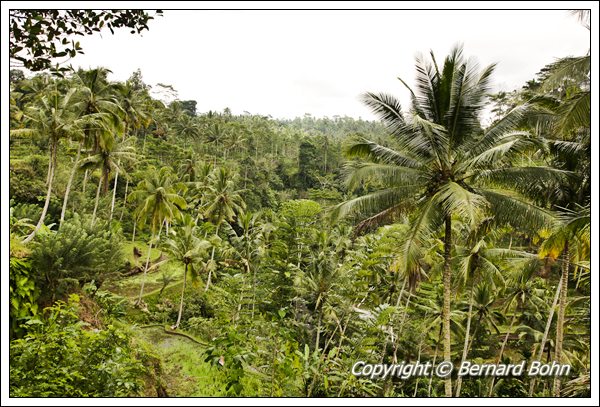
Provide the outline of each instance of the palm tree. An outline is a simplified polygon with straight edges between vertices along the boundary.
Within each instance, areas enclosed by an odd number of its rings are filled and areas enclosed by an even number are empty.
[[[129,81],[128,81],[118,86],[117,91],[118,102],[123,112],[123,119],[125,123],[124,135],[129,135],[130,132],[134,132],[143,127],[147,127],[153,121],[147,111],[149,108],[149,97],[145,91],[137,90],[133,84]]]
[[[223,144],[227,136],[227,132],[225,131],[224,126],[220,121],[216,121],[212,125],[208,125],[205,135],[208,143],[213,144],[215,148],[214,153],[214,160],[213,164],[216,165],[216,159],[217,153],[219,146],[219,144]]]
[[[165,248],[170,255],[176,260],[180,262],[184,265],[183,283],[177,320],[172,329],[177,329],[180,324],[183,310],[188,271],[194,274],[194,266],[199,260],[204,250],[211,246],[207,241],[201,240],[196,236],[197,228],[195,221],[189,214],[184,214],[180,224],[175,230],[174,237],[168,238],[165,242]]]
[[[240,236],[230,227],[230,241],[235,251],[236,256],[238,257],[244,266],[247,276],[252,279],[252,304],[251,319],[254,318],[256,299],[257,277],[257,270],[259,266],[260,259],[265,255],[266,247],[265,241],[272,228],[271,224],[261,222],[261,213],[253,213],[247,212],[239,215],[236,222],[239,230],[241,230]],[[238,315],[241,309],[241,300],[238,307]],[[244,292],[240,292],[241,299]]]
[[[75,83],[78,89],[77,96],[77,105],[82,115],[101,115],[105,125],[101,127],[94,127],[88,126],[84,127],[84,141],[92,153],[96,153],[101,149],[107,150],[112,149],[115,141],[115,133],[123,133],[123,122],[121,119],[124,113],[119,104],[116,96],[118,93],[119,86],[115,83],[108,82],[107,77],[111,71],[105,68],[97,68],[89,70],[79,70],[73,77]],[[83,192],[85,192],[87,182],[88,170],[84,173]]]
[[[371,216],[359,224],[359,228],[392,220],[394,216],[411,208],[416,208],[411,231],[399,254],[405,274],[421,274],[418,262],[421,242],[444,225],[444,260],[443,264],[444,314],[443,332],[445,361],[451,361],[450,312],[451,291],[452,217],[462,218],[469,224],[474,224],[489,212],[494,215],[495,222],[512,224],[518,228],[528,227],[534,230],[553,222],[550,213],[535,206],[527,198],[531,185],[541,180],[563,176],[564,172],[546,167],[514,167],[513,158],[527,148],[536,148],[540,143],[524,131],[515,131],[516,126],[530,108],[528,104],[513,109],[506,116],[484,131],[480,126],[479,117],[484,108],[494,64],[480,71],[473,61],[463,59],[461,47],[455,47],[445,61],[440,71],[433,53],[429,64],[417,58],[417,93],[403,83],[412,94],[411,114],[406,118],[397,99],[387,94],[366,93],[362,99],[384,122],[393,137],[388,147],[366,139],[357,140],[347,150],[348,157],[366,160],[349,164],[348,184],[352,188],[371,178],[379,180],[380,190],[340,203],[335,209],[336,216]],[[445,385],[445,396],[452,397],[452,380],[447,377]]]
[[[539,306],[546,307],[545,299],[539,295],[540,290],[535,287],[534,278],[540,270],[540,266],[543,264],[536,254],[531,254],[516,250],[516,255],[508,257],[506,260],[508,272],[507,281],[507,286],[502,295],[504,299],[503,313],[507,316],[512,314],[509,326],[502,342],[498,355],[495,362],[500,364],[510,336],[513,332],[515,324],[523,317],[523,310],[528,309],[533,310],[535,314],[540,312]],[[494,390],[495,377],[492,377],[489,388],[488,397],[492,397]]]
[[[49,91],[41,97],[36,105],[28,108],[24,114],[25,128],[12,130],[10,134],[19,135],[40,136],[48,139],[49,161],[47,179],[47,189],[45,201],[40,218],[32,232],[22,242],[29,243],[44,223],[51,197],[55,171],[57,163],[57,152],[60,141],[64,139],[77,136],[81,131],[80,124],[76,112],[73,111],[72,100],[76,91],[75,87],[70,89],[63,96],[56,88]]]
[[[130,131],[135,134],[136,131],[142,127],[147,127],[151,122],[151,118],[145,111],[148,107],[148,97],[147,93],[142,92],[136,89],[129,80],[125,84],[119,85],[116,89],[118,93],[118,102],[123,114],[123,125],[122,142],[129,135]],[[120,157],[117,161],[115,179],[113,187],[113,193],[109,220],[112,220],[116,198],[117,185],[121,166]],[[125,200],[126,197],[129,179],[127,177],[127,182],[125,190]]]
[[[169,167],[162,167],[158,172],[152,167],[148,173],[148,177],[144,178],[138,185],[136,190],[131,193],[128,199],[134,202],[139,202],[134,215],[138,225],[142,228],[149,218],[151,233],[152,237],[149,245],[140,292],[137,302],[138,305],[141,304],[150,257],[151,250],[154,243],[154,238],[159,239],[164,224],[171,222],[175,219],[180,217],[180,211],[186,208],[186,202],[180,194],[180,190],[181,186],[177,183]]]
[[[187,149],[190,140],[194,140],[198,138],[200,134],[200,129],[196,118],[185,113],[182,113],[177,117],[172,126],[171,130],[175,135],[179,140],[179,138],[183,139]]]
[[[590,205],[575,211],[565,211],[560,216],[561,221],[554,231],[544,242],[540,250],[540,255],[556,260],[561,256],[561,275],[559,285],[559,292],[558,303],[554,360],[558,363],[562,362],[564,331],[565,312],[567,304],[569,273],[573,265],[577,265],[580,260],[589,260],[591,245],[591,228]],[[555,397],[560,397],[561,384],[560,377],[555,377],[553,391]]]
[[[241,191],[235,189],[234,177],[227,168],[222,167],[214,170],[210,175],[210,181],[207,187],[203,209],[204,217],[210,220],[216,227],[214,237],[218,240],[219,227],[223,221],[233,221],[238,214],[242,213],[245,209],[245,203],[240,194]],[[214,258],[216,242],[213,242],[210,261],[207,266],[209,271],[205,291],[207,291],[210,285],[212,272],[215,267]]]
[[[112,150],[106,150],[102,148],[95,154],[90,156],[83,160],[80,166],[83,169],[87,170],[96,168],[100,169],[101,177],[100,175],[96,195],[94,208],[91,221],[94,225],[101,189],[105,195],[108,191],[108,188],[111,172],[116,171],[115,182],[121,167],[121,161],[134,162],[136,158],[135,150],[133,146],[134,140],[133,137],[116,144]],[[110,214],[111,220],[114,208],[114,193],[111,205]]]

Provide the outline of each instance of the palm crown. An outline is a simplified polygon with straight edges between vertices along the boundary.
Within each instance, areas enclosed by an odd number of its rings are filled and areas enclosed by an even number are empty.
[[[444,293],[444,359],[450,362],[450,319],[452,235],[452,217],[456,216],[473,226],[485,216],[492,215],[495,222],[512,224],[515,228],[528,227],[535,230],[553,223],[553,217],[549,212],[535,206],[526,197],[535,193],[534,185],[540,181],[565,176],[566,172],[541,166],[515,166],[516,159],[528,150],[534,152],[544,145],[542,140],[518,129],[518,125],[533,107],[526,103],[510,111],[507,115],[485,130],[479,124],[490,87],[494,64],[481,70],[473,60],[464,60],[461,47],[454,47],[440,69],[433,54],[429,63],[417,57],[416,66],[416,92],[401,80],[412,94],[411,112],[405,116],[397,99],[389,94],[365,93],[362,99],[385,123],[391,135],[390,147],[362,138],[347,147],[348,158],[360,159],[348,164],[348,187],[353,188],[375,177],[380,189],[339,204],[333,212],[338,216],[355,215],[368,218],[360,223],[358,229],[394,220],[398,213],[408,213],[408,209],[415,209],[410,231],[398,255],[399,269],[413,285],[423,273],[420,263],[425,240],[445,224],[443,277]],[[451,380],[446,378],[446,396],[452,395]]]

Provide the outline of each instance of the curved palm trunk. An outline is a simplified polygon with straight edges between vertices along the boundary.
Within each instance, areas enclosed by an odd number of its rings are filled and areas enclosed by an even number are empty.
[[[471,284],[470,291],[469,306],[468,311],[467,324],[465,334],[465,339],[463,347],[463,351],[461,361],[461,365],[466,360],[469,348],[469,338],[472,318],[473,296],[473,284]],[[456,383],[455,397],[460,397],[462,378],[461,376],[458,376]]]
[[[84,177],[82,185],[82,191],[84,195],[86,191],[86,189],[87,181],[89,173],[87,169],[86,169],[84,173]]]
[[[179,327],[182,315],[184,300],[184,293],[185,295],[187,276],[188,265],[187,263],[185,264],[184,275],[183,286],[181,294],[180,301],[178,316],[177,321],[173,329],[177,329]]]
[[[504,351],[510,334],[512,333],[512,329],[514,325],[514,323],[516,319],[516,315],[513,315],[510,326],[506,334],[504,339],[496,361],[496,364],[500,363]],[[495,380],[495,376],[492,375],[492,376],[488,397],[492,397],[493,393],[494,386]]]
[[[56,163],[56,150],[57,148],[54,144],[51,148],[51,154],[49,167],[48,180],[48,185],[46,197],[43,209],[40,218],[31,234],[26,237],[21,243],[28,243],[34,238],[36,234],[44,223],[45,218],[48,210],[52,191],[52,187],[54,178],[54,174]]]
[[[433,360],[432,362],[433,366],[435,366],[437,358],[439,348],[439,344],[443,328],[443,325],[440,325],[438,336],[436,343]],[[431,397],[432,380],[433,381],[434,374],[431,374],[429,380],[428,386],[427,397]]]
[[[93,211],[91,223],[92,227],[95,223],[96,219],[96,215],[99,201],[100,193],[103,182],[103,177],[100,177],[96,194],[95,201],[94,209]]]
[[[65,215],[69,197],[72,183],[75,174],[77,169],[77,165],[79,161],[81,150],[83,144],[83,140],[79,144],[76,157],[73,165],[66,188],[64,199],[59,222],[59,230],[61,226]]]
[[[564,334],[564,323],[567,300],[568,288],[569,264],[569,254],[568,243],[567,243],[563,252],[564,260],[560,282],[561,290],[559,300],[557,316],[557,327],[554,359],[557,363],[561,363]],[[561,383],[560,376],[555,376],[553,387],[553,393],[554,397],[560,397],[561,387]]]
[[[153,244],[152,241],[149,246],[146,261],[143,275],[142,280],[141,287],[138,299],[136,303],[136,305],[140,305],[142,300],[144,289],[147,274],[148,270],[151,252],[151,251]],[[164,222],[162,222],[158,232],[157,239],[160,239],[160,237],[163,225]]]
[[[407,278],[405,278],[402,285],[401,289],[397,298],[396,305],[394,306],[399,307],[400,305],[401,299],[402,297],[406,286]]]
[[[128,192],[129,178],[126,178],[125,192],[123,201],[124,203],[125,204],[127,200]],[[119,220],[121,222],[125,211],[125,205],[123,205],[123,208],[120,215]]]
[[[444,250],[443,283],[443,346],[444,362],[451,362],[451,343],[450,320],[451,280],[451,267],[450,263],[451,253],[451,231],[452,224],[450,216],[446,216],[445,223]],[[445,380],[445,397],[452,397],[452,383],[451,378],[449,375]]]
[[[117,183],[118,185],[119,170],[117,169],[116,171],[114,184],[112,200],[111,205],[109,220],[109,222],[112,221],[116,197]]]
[[[396,364],[398,360],[397,359],[398,341],[403,331],[403,329],[408,313],[408,309],[410,302],[412,294],[412,293],[409,289],[407,299],[404,307],[404,311],[398,330],[398,332],[394,340],[394,344],[393,363]],[[391,379],[390,375],[388,378]],[[406,278],[405,281],[406,283]],[[403,288],[404,290],[404,285]]]
[[[558,284],[552,306],[549,312],[548,318],[545,329],[539,349],[537,358],[535,358],[536,361],[540,361],[542,357],[549,332],[553,317],[559,298],[561,290],[561,284]],[[531,381],[528,396],[531,397],[534,391],[536,383],[535,376]]]
[[[205,292],[207,292],[209,288],[211,282],[212,272],[212,267],[210,268],[207,279],[207,283],[205,288]],[[211,262],[211,267],[214,261],[215,247],[214,245],[212,248],[211,254],[211,258],[210,260]],[[216,229],[215,236],[218,236],[219,230],[220,225],[217,225]]]
[[[136,227],[137,221],[138,220],[134,220],[133,224],[132,239],[132,240],[130,241],[135,242]]]
[[[417,359],[417,363],[419,364],[420,362],[422,347],[423,338],[419,343],[419,347]],[[418,376],[415,385],[415,389],[413,394],[413,398],[416,397],[418,390],[419,383],[420,379]]]

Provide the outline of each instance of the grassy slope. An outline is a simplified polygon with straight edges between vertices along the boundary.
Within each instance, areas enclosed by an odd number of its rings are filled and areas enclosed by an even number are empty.
[[[133,329],[134,334],[149,343],[154,345],[154,350],[162,360],[165,385],[169,396],[189,397],[200,396],[225,396],[225,378],[223,372],[216,367],[205,361],[204,347],[186,338],[165,333],[163,327],[154,327],[150,328],[137,328]]]

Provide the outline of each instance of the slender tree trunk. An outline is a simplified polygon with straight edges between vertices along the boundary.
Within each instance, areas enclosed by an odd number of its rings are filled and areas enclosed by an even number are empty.
[[[569,253],[568,242],[565,246],[563,254],[564,260],[562,268],[562,273],[560,283],[561,287],[561,291],[559,299],[557,317],[557,325],[554,360],[558,363],[562,363],[562,353],[564,334],[564,325],[565,313],[567,302],[569,270]],[[553,393],[554,397],[560,397],[561,387],[561,381],[560,376],[555,376],[553,386]]]
[[[471,283],[469,300],[469,304],[467,322],[462,356],[461,361],[461,365],[466,360],[469,348],[469,337],[471,325],[472,316],[473,296],[473,283]],[[460,397],[461,388],[462,382],[462,376],[457,376],[456,386],[455,397]]]
[[[111,205],[109,220],[109,222],[112,221],[116,197],[117,186],[118,184],[119,170],[117,169],[116,171],[114,184],[112,200]]]
[[[450,314],[451,306],[450,302],[451,298],[451,266],[450,262],[451,258],[451,246],[452,242],[451,238],[452,226],[451,217],[447,214],[445,221],[444,252],[443,279],[443,340],[444,338],[443,347],[444,361],[451,363],[451,343],[450,320]],[[452,383],[451,378],[449,375],[445,380],[445,397],[452,397]]]
[[[135,241],[135,237],[136,231],[137,220],[134,220],[133,224],[132,241],[133,242]]]
[[[407,280],[406,277],[403,281],[403,285],[402,285],[401,289],[397,298],[396,305],[394,306],[399,307],[400,305],[401,299],[403,295],[405,288]]]
[[[145,282],[149,266],[151,251],[153,244],[151,240],[148,250],[145,266],[143,275],[142,280],[140,292],[136,305],[140,305],[142,300],[144,290]],[[164,222],[162,222],[157,236],[157,240],[160,239],[160,234],[161,236],[162,229]]]
[[[180,301],[178,316],[174,329],[176,329],[179,327],[181,320],[183,308],[184,300],[184,293],[185,295],[187,276],[188,265],[186,262],[184,270],[184,275],[183,286],[181,294]]]
[[[215,246],[213,246],[211,253],[211,258],[210,260],[211,268],[209,269],[209,273],[207,279],[207,283],[205,288],[205,292],[207,292],[209,288],[211,280],[212,274],[212,268],[214,260],[215,248]],[[217,225],[216,229],[215,236],[218,236],[219,230],[220,225]]]
[[[71,187],[77,168],[83,143],[83,140],[79,144],[77,152],[71,172],[69,178],[66,188],[64,199],[59,222],[59,230],[61,226],[64,219],[68,202]]]
[[[495,364],[499,364],[503,355],[509,336],[512,332],[512,329],[514,325],[514,323],[516,319],[516,315],[513,315],[510,326],[507,333],[506,334],[500,349],[498,357]],[[492,375],[492,376],[488,397],[492,397],[494,386],[495,380],[495,376]]]
[[[554,313],[558,302],[561,290],[561,286],[560,282],[557,286],[555,295],[548,317],[545,329],[539,349],[537,358],[535,358],[536,361],[540,361],[542,357],[549,332]],[[535,387],[536,381],[535,376],[531,381],[528,395],[530,398],[533,394]]]
[[[34,238],[36,234],[44,223],[45,218],[48,210],[51,197],[54,175],[56,158],[56,146],[52,146],[51,148],[49,172],[48,177],[47,192],[45,201],[40,218],[31,234],[26,237],[26,238],[21,242],[25,244],[30,242]]]
[[[321,331],[322,315],[322,311],[319,311],[319,315],[317,328],[315,344],[315,350],[319,350],[320,335]]]
[[[393,363],[397,363],[398,340],[400,336],[403,331],[403,329],[408,313],[408,307],[411,299],[412,293],[409,289],[407,299],[404,307],[404,311],[398,330],[398,332],[395,338],[394,343]]]
[[[256,301],[256,285],[257,287],[256,278],[256,267],[254,267],[254,270],[252,274],[253,276],[253,291],[252,306],[251,319],[254,320],[255,307]],[[250,271],[249,262],[247,265],[248,269],[248,273],[250,273]]]
[[[84,173],[84,177],[82,187],[82,193],[85,194],[86,190],[87,181],[89,172],[87,168]]]
[[[319,349],[320,334],[321,326],[322,315],[322,311],[319,311],[319,315],[317,329],[315,344],[315,351],[318,351]],[[309,388],[307,392],[307,397],[310,397],[312,393],[316,380],[316,372],[314,376],[313,374],[313,379]]]
[[[95,204],[92,216],[91,223],[92,227],[95,223],[96,219],[96,215],[99,202],[100,193],[103,182],[103,177],[100,177],[96,194],[95,200]]]
[[[51,169],[53,165],[53,161],[50,157],[47,172],[47,177],[45,183],[45,185],[47,188],[50,183],[51,177]],[[51,153],[52,155],[52,150]]]
[[[126,178],[126,182],[124,199],[123,202],[126,203],[128,194],[128,192],[129,178]],[[121,222],[125,211],[125,205],[124,205],[119,218],[119,222]]]
[[[439,331],[435,349],[434,354],[433,360],[432,362],[433,366],[435,366],[437,358],[439,346],[440,339],[442,334],[443,326],[444,325],[440,325],[440,329]],[[434,374],[432,373],[429,380],[427,397],[431,397],[432,379],[433,381]]]
[[[418,352],[417,363],[421,363],[420,362],[422,347],[422,340],[423,342],[422,338],[419,344],[419,348]],[[418,389],[419,382],[420,378],[418,376],[415,385],[415,389],[413,394],[413,398],[416,397]]]

